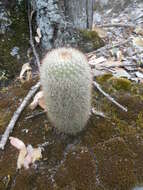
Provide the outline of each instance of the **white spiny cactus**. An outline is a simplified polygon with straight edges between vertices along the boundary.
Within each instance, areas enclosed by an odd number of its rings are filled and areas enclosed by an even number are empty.
[[[44,95],[47,111],[48,117],[52,123],[54,127],[55,127],[61,132],[71,134],[75,134],[81,131],[85,126],[89,117],[91,106],[91,96],[92,78],[91,71],[86,58],[83,53],[75,49],[71,48],[58,48],[60,49],[55,49],[46,54],[45,58],[43,59],[41,68],[40,73],[41,82],[44,93]]]

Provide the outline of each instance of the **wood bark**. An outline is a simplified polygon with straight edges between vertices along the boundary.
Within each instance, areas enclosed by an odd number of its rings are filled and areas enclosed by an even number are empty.
[[[91,28],[92,24],[93,14],[93,0],[33,0],[33,6],[36,12],[36,19],[37,25],[40,29],[42,34],[42,47],[47,50],[51,49],[52,48],[63,46],[77,46],[80,37],[78,32],[77,29],[84,29]]]
[[[65,3],[65,9],[66,7],[65,12],[66,16],[70,17],[69,18],[75,26],[76,28],[83,29],[91,28],[92,27],[93,13],[93,0],[66,0]]]

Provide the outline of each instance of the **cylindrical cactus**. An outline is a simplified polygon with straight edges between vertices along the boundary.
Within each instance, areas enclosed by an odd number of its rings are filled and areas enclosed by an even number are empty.
[[[55,49],[46,54],[45,58],[43,59],[41,68],[40,73],[41,82],[44,93],[45,102],[47,110],[48,117],[53,125],[61,132],[71,134],[75,134],[81,131],[85,126],[89,117],[91,106],[91,98],[92,78],[91,71],[86,58],[83,53],[75,49],[71,48],[58,48],[60,49]]]

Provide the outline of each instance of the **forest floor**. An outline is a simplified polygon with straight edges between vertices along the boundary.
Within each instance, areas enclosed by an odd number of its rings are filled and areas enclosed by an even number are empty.
[[[111,9],[107,10],[103,10],[102,12],[95,12],[94,19],[93,30],[97,32],[105,41],[107,45],[105,47],[101,48],[96,51],[96,58],[100,58],[94,63],[96,64],[95,69],[96,69],[95,76],[101,75],[101,74],[106,72],[111,73],[115,76],[120,77],[124,77],[137,82],[142,82],[143,78],[143,68],[142,70],[143,64],[143,2],[139,3],[132,3],[127,7],[123,10],[119,12]]]
[[[47,118],[45,113],[37,116],[35,115],[43,110],[39,107],[32,111],[29,107],[25,109],[16,125],[12,135],[22,140],[26,145],[31,144],[35,147],[43,145],[42,159],[32,164],[28,170],[22,169],[17,172],[16,167],[18,152],[8,141],[4,151],[0,151],[0,190],[7,190],[77,190],[126,190],[137,189],[134,187],[141,187],[143,180],[143,83],[143,73],[142,69],[143,59],[142,41],[143,31],[142,27],[143,9],[140,4],[135,7],[131,5],[118,15],[109,13],[102,14],[102,19],[100,19],[101,15],[96,15],[94,30],[105,38],[106,45],[95,52],[87,54],[92,70],[97,82],[101,85],[101,87],[123,105],[128,108],[128,113],[121,110],[110,102],[98,92],[94,88],[92,95],[92,107],[104,113],[104,117],[98,116],[92,113],[85,130],[76,136],[68,136],[57,133]],[[16,82],[7,87],[3,88],[0,92],[0,133],[2,135],[11,118],[14,112],[22,101],[31,87],[35,84],[35,80],[32,79],[24,83]],[[99,30],[99,25],[102,26]]]

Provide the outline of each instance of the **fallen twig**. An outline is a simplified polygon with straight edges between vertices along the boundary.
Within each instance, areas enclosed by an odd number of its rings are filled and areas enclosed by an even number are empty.
[[[28,116],[25,118],[25,120],[32,119],[38,116],[42,115],[46,113],[46,111],[42,111]]]
[[[28,1],[28,18],[29,26],[30,40],[30,44],[32,48],[33,53],[35,57],[37,65],[38,65],[38,68],[40,68],[40,60],[35,48],[32,35],[32,23],[31,25],[32,15],[30,13],[30,6]]]
[[[103,118],[107,118],[107,116],[102,112],[98,111],[93,107],[91,110],[91,115],[92,113]]]
[[[93,83],[96,88],[108,99],[120,108],[124,111],[127,112],[127,108],[126,108],[113,99],[110,95],[103,91],[100,86],[95,80]]]
[[[4,147],[8,139],[10,133],[12,132],[15,125],[20,115],[31,98],[36,92],[39,88],[40,86],[40,82],[39,82],[34,86],[32,87],[27,95],[24,99],[20,106],[18,108],[14,113],[12,118],[11,118],[10,122],[5,131],[0,142],[0,149],[4,149]]]
[[[107,24],[99,25],[99,27],[129,27],[134,28],[136,27],[132,24],[118,23],[110,23],[112,24]]]

